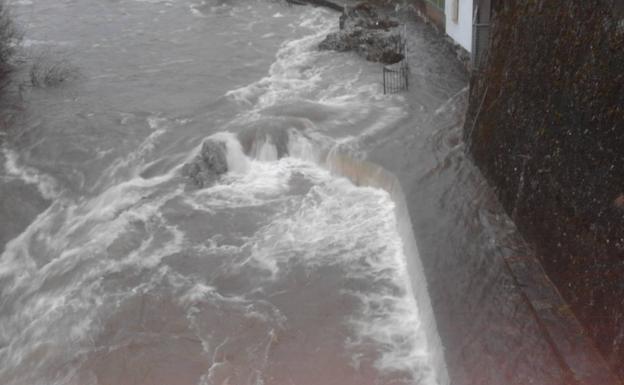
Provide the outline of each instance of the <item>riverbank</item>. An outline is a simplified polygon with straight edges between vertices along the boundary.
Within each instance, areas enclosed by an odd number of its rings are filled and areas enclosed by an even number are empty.
[[[468,76],[448,42],[429,27],[408,17],[402,17],[408,27],[410,66],[417,69],[410,80],[412,88],[404,97],[416,114],[410,119],[400,122],[392,132],[370,138],[366,144],[367,158],[396,174],[405,193],[417,243],[425,270],[434,311],[445,350],[450,377],[453,384],[594,384],[612,383],[612,378],[590,342],[579,334],[583,331],[574,318],[565,312],[557,313],[554,309],[565,309],[565,303],[545,276],[531,247],[525,243],[482,175],[465,155],[462,134],[468,95]]]

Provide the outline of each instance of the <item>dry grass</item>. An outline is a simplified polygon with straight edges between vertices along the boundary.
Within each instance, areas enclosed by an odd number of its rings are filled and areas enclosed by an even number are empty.
[[[21,35],[16,28],[13,22],[6,3],[4,0],[0,0],[0,88],[4,88],[9,83],[9,74],[12,72],[13,68],[12,60],[18,45]]]
[[[30,84],[34,87],[52,87],[60,85],[76,77],[78,73],[77,69],[66,60],[53,58],[54,55],[46,54],[41,54],[33,59],[29,74]]]

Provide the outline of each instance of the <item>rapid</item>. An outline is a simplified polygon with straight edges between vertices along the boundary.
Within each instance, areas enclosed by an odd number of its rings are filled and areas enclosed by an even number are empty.
[[[438,384],[440,362],[434,362],[406,266],[403,240],[399,234],[394,199],[383,189],[356,185],[332,170],[325,159],[340,150],[356,159],[366,157],[361,145],[367,138],[392,127],[408,113],[402,97],[384,97],[380,91],[378,67],[355,57],[317,51],[316,44],[336,26],[336,14],[324,9],[291,7],[268,1],[149,1],[145,0],[36,2],[14,1],[15,12],[26,31],[23,45],[31,57],[69,67],[72,77],[60,86],[20,89],[21,107],[2,147],[2,179],[7,205],[27,199],[33,207],[2,212],[26,225],[4,228],[5,245],[0,260],[0,384],[299,384]],[[203,189],[190,185],[181,170],[200,150],[203,141],[218,142],[226,148],[228,172]]]
[[[532,300],[527,296],[545,293],[517,279],[509,266],[524,267],[545,283],[538,264],[524,264],[534,256],[477,169],[467,157],[462,136],[468,92],[468,75],[451,44],[407,10],[401,12],[408,38],[410,91],[383,96],[380,66],[348,53],[320,52],[316,45],[338,26],[338,13],[266,0],[12,0],[11,11],[24,32],[21,71],[15,74],[13,93],[0,101],[0,192],[0,385],[350,385],[570,384],[569,370],[548,333],[559,319],[541,320],[534,311],[550,306],[565,317],[565,307]],[[227,172],[204,184],[193,183],[184,171],[208,145],[224,150]],[[47,68],[64,81],[33,87],[32,75]]]

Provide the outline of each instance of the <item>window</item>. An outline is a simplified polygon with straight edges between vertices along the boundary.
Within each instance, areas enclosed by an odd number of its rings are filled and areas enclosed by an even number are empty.
[[[452,20],[456,25],[458,23],[459,15],[459,0],[452,0],[452,8],[451,12]]]
[[[445,5],[445,0],[425,0],[428,2],[432,4],[439,9],[443,11],[444,11]]]

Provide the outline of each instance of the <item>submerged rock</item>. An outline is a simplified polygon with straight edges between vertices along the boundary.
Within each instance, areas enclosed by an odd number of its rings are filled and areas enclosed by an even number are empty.
[[[188,177],[190,184],[196,187],[201,188],[205,187],[215,182],[218,177],[228,171],[226,143],[212,140],[206,140],[203,144],[200,153],[190,162],[184,165],[182,170],[182,174]]]
[[[333,50],[341,52],[354,51],[369,61],[393,64],[401,61],[403,57],[401,45],[402,41],[400,33],[396,28],[400,24],[394,19],[378,14],[373,6],[367,3],[361,3],[351,8],[345,9],[340,18],[340,31],[328,35],[319,45],[320,50]]]
[[[286,0],[287,3],[298,5],[305,5],[309,4],[318,6],[322,6],[339,11],[340,11],[344,10],[342,6],[334,2],[326,0]]]
[[[375,7],[366,2],[360,3],[353,7],[345,9],[339,20],[340,20],[340,30],[360,28],[373,29],[373,30],[378,29],[388,30],[399,26],[398,21],[389,17],[380,15],[376,12]]]

